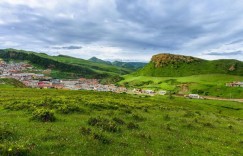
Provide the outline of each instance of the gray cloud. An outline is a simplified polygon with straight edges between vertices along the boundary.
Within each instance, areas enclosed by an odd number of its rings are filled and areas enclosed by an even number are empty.
[[[41,51],[45,47],[52,47],[48,51],[60,49],[67,55],[84,56],[81,51],[85,52],[87,57],[98,55],[99,51],[110,60],[110,57],[137,59],[138,54],[148,61],[153,54],[166,51],[166,52],[197,56],[202,54],[209,55],[222,56],[218,50],[207,54],[204,51],[211,51],[223,45],[233,45],[238,44],[237,49],[241,49],[238,43],[242,41],[243,29],[243,2],[239,0],[233,2],[226,0],[217,0],[213,1],[207,0],[203,1],[199,0],[192,1],[184,0],[173,2],[169,0],[101,0],[78,1],[74,0],[67,1],[61,0],[55,0],[48,2],[41,0],[23,0],[15,1],[1,0],[0,5],[0,48],[15,48]],[[117,47],[115,48],[109,48],[106,52],[99,47]],[[228,50],[235,51],[235,48],[231,46]],[[79,49],[79,53],[75,52],[71,52]],[[232,56],[237,55],[232,52]]]
[[[234,51],[230,52],[210,52],[205,55],[211,55],[222,56],[235,55],[243,55],[243,51]]]
[[[69,50],[82,49],[82,46],[64,46],[62,47],[50,47],[53,49],[64,49]]]

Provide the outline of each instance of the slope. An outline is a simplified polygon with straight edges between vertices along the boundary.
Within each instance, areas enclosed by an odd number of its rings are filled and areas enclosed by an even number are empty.
[[[22,83],[19,81],[14,79],[4,78],[0,78],[0,88],[25,88],[26,86]]]
[[[37,53],[29,51],[18,50],[12,49],[7,49],[3,50],[0,50],[0,58],[2,58],[6,60],[16,60],[27,61],[34,65],[38,66],[45,69],[48,68],[53,70],[53,71],[58,73],[57,76],[62,74],[63,73],[68,75],[70,74],[75,76],[73,77],[80,77],[80,76],[88,78],[100,78],[98,79],[106,78],[112,76],[116,76],[120,74],[127,74],[131,72],[129,69],[114,67],[116,66],[102,64],[89,61],[77,58],[67,56],[63,55],[55,56],[50,56],[46,54],[42,53]]]

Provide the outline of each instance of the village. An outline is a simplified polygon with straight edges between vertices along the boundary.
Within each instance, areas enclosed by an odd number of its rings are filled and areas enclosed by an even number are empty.
[[[127,92],[127,88],[123,87],[116,86],[113,84],[106,85],[100,84],[98,79],[90,79],[82,78],[74,80],[68,80],[54,79],[50,77],[45,76],[45,74],[43,74],[45,70],[42,70],[36,69],[31,65],[27,63],[19,62],[21,63],[10,62],[12,63],[7,63],[4,61],[0,61],[0,78],[12,78],[20,81],[28,87],[33,88],[47,89],[48,88],[60,89],[73,90],[87,90],[104,91],[108,91],[120,93],[125,92]]]

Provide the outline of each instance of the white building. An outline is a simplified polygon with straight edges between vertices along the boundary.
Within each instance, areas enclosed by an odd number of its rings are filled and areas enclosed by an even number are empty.
[[[167,92],[168,91],[162,90],[157,93],[160,95],[165,95]]]
[[[200,96],[197,94],[189,94],[188,97],[194,99],[200,99]]]

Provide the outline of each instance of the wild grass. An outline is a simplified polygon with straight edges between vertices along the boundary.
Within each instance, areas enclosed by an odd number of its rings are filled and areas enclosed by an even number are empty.
[[[243,155],[243,103],[206,100],[194,100],[179,98],[169,99],[163,96],[145,97],[141,97],[134,95],[108,93],[87,91],[38,90],[34,89],[5,89],[0,89],[0,155],[108,155]],[[43,116],[52,112],[55,118],[54,122],[43,122]],[[43,115],[37,116],[37,120],[30,120],[38,109],[42,113],[36,113]],[[59,110],[64,107],[65,112]]]

